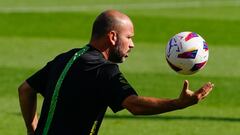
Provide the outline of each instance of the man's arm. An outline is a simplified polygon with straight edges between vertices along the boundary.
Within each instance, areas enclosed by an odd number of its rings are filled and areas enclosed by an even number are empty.
[[[27,129],[28,135],[32,135],[34,132],[36,128],[38,121],[36,109],[37,103],[37,93],[31,88],[27,82],[24,82],[18,89],[19,96],[19,100],[22,113],[25,123]]]
[[[211,83],[210,82],[203,85],[200,89],[195,92],[189,90],[189,82],[186,80],[184,83],[184,85],[180,96],[176,99],[163,99],[159,98],[147,97],[133,95],[128,97],[124,100],[122,104],[124,108],[125,108],[133,114],[136,115],[150,115],[163,113],[179,109],[185,108],[192,105],[196,104],[207,96],[211,91],[214,85]]]

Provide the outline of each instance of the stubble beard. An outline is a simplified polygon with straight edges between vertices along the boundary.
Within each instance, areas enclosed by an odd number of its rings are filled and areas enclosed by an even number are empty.
[[[109,61],[116,63],[123,63],[123,62],[125,59],[120,50],[120,44],[117,44],[115,48],[114,46],[114,48],[110,50],[109,57]]]

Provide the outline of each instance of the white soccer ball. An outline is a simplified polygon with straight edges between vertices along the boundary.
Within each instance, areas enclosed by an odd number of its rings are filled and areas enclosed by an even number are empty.
[[[204,39],[199,35],[197,33],[191,32],[181,32],[172,37],[169,41],[166,48],[166,59],[169,65],[172,69],[178,73],[188,75],[193,74],[197,72],[202,69],[206,64],[208,60],[209,53],[208,46]]]

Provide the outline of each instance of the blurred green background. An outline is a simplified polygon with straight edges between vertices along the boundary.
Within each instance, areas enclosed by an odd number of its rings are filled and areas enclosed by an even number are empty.
[[[107,9],[117,9],[129,15],[135,26],[135,36],[134,38],[135,46],[126,62],[120,65],[121,70],[140,95],[169,98],[177,98],[182,88],[183,81],[187,78],[190,82],[190,88],[194,90],[198,89],[201,85],[208,81],[212,81],[215,85],[214,90],[207,99],[195,106],[190,107],[186,109],[164,114],[145,117],[141,116],[133,116],[126,111],[115,114],[108,110],[99,133],[99,135],[183,135],[236,135],[240,134],[240,91],[239,87],[240,77],[240,61],[236,58],[240,58],[240,45],[239,41],[240,29],[240,0],[137,0],[122,0],[120,1],[108,0],[97,1],[91,0],[8,0],[8,1],[0,0],[0,85],[0,135],[25,135],[26,131],[20,111],[18,100],[17,87],[28,77],[46,64],[46,62],[52,59],[58,54],[73,48],[83,47],[89,41],[92,24],[97,15],[101,12]],[[193,31],[201,35],[208,42],[210,54],[207,66],[201,71],[191,76],[185,76],[176,73],[169,68],[165,60],[165,47],[170,37],[182,31]],[[40,113],[42,97],[39,95],[39,103],[38,110]]]

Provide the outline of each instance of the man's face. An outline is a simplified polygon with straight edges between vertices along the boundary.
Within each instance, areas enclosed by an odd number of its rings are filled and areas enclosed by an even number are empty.
[[[113,49],[110,50],[110,53],[109,60],[116,63],[122,63],[127,58],[129,53],[134,46],[133,40],[132,39],[134,35],[134,31],[133,26],[131,22],[132,21],[127,21],[129,22],[125,22],[120,26],[119,30],[116,35],[117,36],[116,41],[116,43]]]

